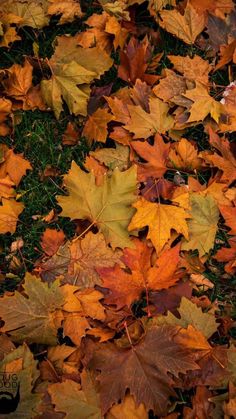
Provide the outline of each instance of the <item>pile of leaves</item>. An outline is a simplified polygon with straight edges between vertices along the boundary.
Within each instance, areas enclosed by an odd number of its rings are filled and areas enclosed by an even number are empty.
[[[20,402],[16,411],[6,416],[17,418],[128,418],[236,418],[236,398],[235,297],[234,293],[236,265],[236,167],[234,133],[236,126],[236,84],[234,80],[236,59],[236,13],[232,0],[123,0],[91,2],[71,0],[2,0],[0,7],[0,49],[7,62],[0,71],[0,193],[1,197],[0,216],[1,251],[7,248],[0,275],[3,292],[0,301],[0,372],[17,374],[20,384]],[[25,155],[15,147],[15,136],[25,117],[29,115],[49,114],[63,130],[55,161],[82,144],[87,144],[83,160],[69,159],[69,170],[62,173],[57,166],[46,166],[38,182],[43,183],[48,177],[56,184],[58,192],[43,214],[33,214],[31,223],[40,223],[41,228],[35,257],[25,254],[28,230],[32,227],[23,221],[28,206],[23,182],[35,171],[35,162],[27,159],[27,150],[32,148],[30,135],[23,139]],[[12,51],[17,51],[29,42],[29,51],[12,64],[9,60]],[[70,234],[62,229],[64,219],[71,225]],[[50,51],[45,54],[43,42],[49,39]],[[52,40],[49,35],[53,27],[59,35]],[[7,284],[13,280],[15,289],[10,290]]]

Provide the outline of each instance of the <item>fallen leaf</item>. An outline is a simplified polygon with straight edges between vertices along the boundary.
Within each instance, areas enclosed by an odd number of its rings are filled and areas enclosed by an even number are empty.
[[[197,81],[204,85],[208,85],[208,75],[212,68],[212,67],[207,60],[205,60],[198,55],[196,55],[191,58],[189,56],[169,55],[168,56],[169,59],[174,66],[175,70],[184,75],[184,77],[190,80]]]
[[[48,256],[51,256],[56,253],[59,248],[63,243],[65,240],[65,236],[63,231],[59,231],[52,229],[47,228],[43,234],[40,243],[43,250]]]
[[[162,10],[160,13],[161,19],[159,22],[160,26],[169,32],[176,36],[182,40],[186,43],[190,45],[194,43],[197,37],[203,30],[205,26],[205,19],[202,13],[199,14],[193,6],[188,2],[183,15],[175,9],[173,10]]]
[[[230,228],[230,231],[227,233],[231,235],[232,235],[236,234],[236,207],[220,206],[219,209],[225,220],[225,224]]]
[[[77,17],[82,17],[82,14],[83,15],[81,10],[80,5],[77,1],[73,0],[49,0],[50,3],[47,12],[48,15],[61,15],[60,17],[59,24],[64,24],[70,22],[71,22]]]
[[[89,366],[92,369],[101,371],[98,377],[100,383],[102,407],[102,412],[105,414],[112,404],[124,399],[125,395],[126,389],[130,389],[130,394],[134,396],[135,404],[140,404],[141,400],[145,405],[147,409],[152,409],[156,415],[162,415],[167,412],[168,400],[169,396],[174,395],[172,386],[173,382],[168,373],[169,372],[176,377],[180,372],[184,374],[189,370],[194,370],[198,368],[193,359],[186,350],[182,346],[175,343],[174,338],[177,328],[170,326],[163,327],[153,327],[148,329],[146,334],[142,341],[128,349],[122,349],[118,348],[113,344],[103,344],[100,350],[96,351]],[[136,373],[134,378],[133,373],[134,369]]]
[[[137,210],[130,223],[128,229],[130,231],[148,226],[148,233],[147,238],[150,238],[152,242],[155,247],[157,252],[160,252],[171,236],[171,230],[173,229],[177,232],[184,235],[185,238],[188,238],[188,229],[186,221],[189,217],[183,208],[178,207],[170,205],[151,203],[147,201],[143,198],[142,198],[133,205]]]
[[[107,138],[108,132],[108,126],[107,128],[108,123],[112,121],[114,119],[112,115],[109,113],[107,109],[103,108],[104,109],[97,109],[92,115],[88,116],[88,119],[84,127],[82,134],[84,136],[87,138],[89,144],[92,144],[93,141],[96,141],[105,143]]]
[[[76,382],[71,380],[65,380],[64,382],[52,384],[49,386],[48,391],[52,399],[56,412],[63,412],[66,416],[67,419],[73,419],[79,415],[79,418],[86,419],[90,417],[96,419],[102,419],[101,411],[95,390],[91,391],[90,389],[89,374],[87,379],[88,383],[87,385],[86,380],[86,372],[83,373],[84,381],[82,381],[82,386]]]
[[[69,189],[70,195],[63,197],[58,195],[58,203],[63,209],[61,216],[69,217],[72,219],[88,219],[92,224],[96,224],[103,234],[107,242],[111,243],[113,247],[124,247],[130,245],[130,241],[128,236],[127,227],[134,211],[131,205],[136,199],[135,195],[136,189],[136,169],[134,166],[126,171],[120,173],[118,169],[114,170],[112,176],[104,178],[104,182],[102,186],[97,187],[95,183],[95,178],[92,173],[88,174],[82,171],[73,161],[68,175],[64,175],[64,184]]]
[[[184,328],[186,328],[190,325],[194,327],[194,328],[202,333],[207,339],[213,335],[216,331],[218,326],[215,317],[213,313],[203,313],[202,309],[188,299],[184,297],[182,297],[180,306],[178,310],[180,317],[179,319],[170,312],[169,311],[167,316],[163,316],[154,320],[155,323],[159,324],[163,324],[178,325]]]
[[[107,415],[106,414],[107,419],[126,419],[130,418],[137,419],[148,419],[148,414],[143,403],[137,406],[134,400],[134,397],[128,394],[129,395],[126,395],[122,403],[117,404],[113,406],[112,407],[109,411]]]
[[[186,91],[183,96],[191,100],[193,103],[189,109],[190,115],[187,122],[193,122],[202,121],[210,114],[213,119],[218,123],[219,121],[220,115],[224,113],[222,104],[209,95],[207,90],[205,86],[198,82],[196,82],[196,86],[194,89]]]
[[[190,199],[191,205],[191,219],[188,221],[189,237],[188,241],[185,240],[182,244],[182,250],[197,249],[200,257],[206,254],[212,249],[214,245],[214,241],[217,230],[217,225],[219,218],[219,211],[214,199],[208,195],[204,197],[196,193],[191,195]]]
[[[117,167],[118,169],[122,171],[127,169],[129,165],[129,148],[119,144],[118,145],[117,143],[116,148],[106,148],[98,149],[94,151],[90,152],[90,156],[92,156],[96,159],[101,163],[102,163],[106,166],[111,170],[113,170]]]
[[[139,106],[128,105],[128,109],[130,114],[130,121],[125,125],[125,129],[135,134],[133,138],[143,138],[145,139],[156,133],[164,133],[168,130],[172,128],[174,123],[172,116],[168,115],[169,108],[168,105],[161,101],[160,99],[151,97],[149,103],[150,109],[150,113],[146,112]]]
[[[167,160],[169,152],[170,145],[164,142],[162,138],[159,134],[156,134],[154,138],[154,143],[152,147],[148,142],[134,141],[132,143],[132,147],[141,158],[147,161],[146,163],[138,163],[138,179],[142,182],[146,180],[150,177],[159,178],[163,176],[167,169]]]
[[[41,81],[41,88],[43,97],[45,101],[54,111],[58,120],[63,108],[62,98],[65,100],[70,112],[76,115],[80,114],[86,116],[87,112],[87,104],[90,92],[89,83],[98,78],[112,65],[112,59],[103,51],[96,47],[92,48],[82,48],[78,46],[78,42],[76,37],[61,36],[57,40],[57,46],[54,55],[49,59],[49,64],[53,72],[51,79]]]
[[[14,233],[16,229],[16,227],[18,220],[19,215],[21,214],[25,206],[21,203],[11,199],[11,200],[3,198],[2,199],[2,204],[0,207],[0,233],[3,234],[10,232],[10,233]]]
[[[4,322],[4,325],[1,329],[2,332],[8,332],[14,342],[19,342],[36,343],[52,345],[57,344],[57,330],[59,327],[59,323],[57,320],[57,314],[60,314],[60,310],[63,304],[63,297],[57,281],[50,286],[33,276],[27,273],[23,287],[27,297],[15,290],[14,296],[3,296],[1,299],[0,315]]]

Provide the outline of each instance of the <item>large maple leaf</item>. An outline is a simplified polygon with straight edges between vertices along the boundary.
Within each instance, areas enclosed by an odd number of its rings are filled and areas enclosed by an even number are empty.
[[[19,342],[38,343],[52,345],[56,344],[57,340],[57,331],[60,321],[60,309],[64,303],[64,299],[59,287],[58,282],[54,282],[51,287],[44,283],[39,279],[28,274],[25,279],[24,290],[28,298],[16,291],[14,296],[5,296],[1,298],[0,315],[5,323],[1,330],[3,332],[8,332],[14,342]]]
[[[196,38],[201,32],[204,28],[205,24],[205,19],[203,14],[199,14],[192,5],[188,2],[183,16],[179,11],[175,10],[177,9],[171,10],[164,10],[160,12],[161,19],[163,19],[159,21],[160,26],[179,38],[188,44],[193,44]]]
[[[63,36],[58,39],[58,43],[54,55],[50,58],[49,63],[52,73],[51,79],[41,81],[41,87],[42,93],[45,101],[54,111],[58,119],[63,108],[63,103],[62,98],[65,100],[71,113],[85,115],[87,114],[87,104],[90,92],[89,83],[96,78],[99,78],[105,71],[109,69],[113,62],[111,58],[103,51],[96,47],[84,49],[78,46],[78,41],[76,37],[71,37]]]
[[[179,233],[183,234],[188,239],[188,229],[186,221],[189,217],[183,208],[170,205],[152,203],[147,201],[143,198],[142,198],[133,205],[137,210],[128,227],[129,231],[136,229],[140,229],[144,227],[148,226],[149,231],[148,232],[147,238],[150,238],[157,251],[160,252],[164,246],[171,236],[171,230],[173,229]]]
[[[90,364],[90,368],[101,371],[98,379],[100,383],[101,393],[102,409],[104,413],[115,403],[124,398],[127,389],[129,389],[135,400],[136,404],[143,402],[148,410],[151,409],[158,415],[164,415],[168,409],[168,400],[169,396],[174,395],[173,385],[174,383],[169,373],[176,377],[181,373],[185,373],[189,370],[199,369],[193,358],[183,346],[175,343],[174,336],[179,332],[177,328],[170,326],[154,327],[148,330],[143,340],[129,349],[122,349],[113,344],[106,344],[102,345],[100,350],[96,351]]]
[[[95,176],[91,173],[87,174],[78,167],[73,161],[69,174],[64,176],[64,183],[69,192],[69,196],[58,196],[58,203],[63,209],[61,216],[69,217],[72,219],[87,219],[91,221],[92,225],[96,225],[102,232],[107,242],[111,243],[112,247],[129,247],[131,244],[127,230],[128,225],[135,210],[130,206],[136,199],[135,193],[136,191],[136,167],[134,166],[122,173],[117,169],[114,170],[111,177],[104,177],[104,183],[100,186],[96,186]]]

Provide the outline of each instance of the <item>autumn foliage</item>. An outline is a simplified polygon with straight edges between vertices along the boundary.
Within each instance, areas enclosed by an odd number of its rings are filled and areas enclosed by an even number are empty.
[[[25,238],[12,239],[10,254],[6,258],[7,273],[4,267],[0,276],[14,277],[16,271],[21,280],[14,292],[6,291],[0,298],[0,372],[16,373],[20,383],[20,402],[15,412],[7,416],[14,418],[122,419],[169,418],[236,418],[236,353],[234,334],[234,277],[236,270],[236,167],[234,133],[236,126],[236,83],[234,79],[236,59],[236,13],[232,0],[124,0],[91,2],[71,0],[2,0],[0,6],[0,50],[7,54],[15,43],[22,43],[22,28],[30,28],[38,37],[47,27],[76,27],[72,35],[61,34],[53,40],[51,55],[41,56],[38,42],[32,42],[32,54],[22,57],[22,61],[0,70],[0,196],[0,233],[3,241],[16,232],[26,208],[22,198],[27,191],[18,191],[22,180],[34,171],[34,164],[23,154],[16,151],[14,144],[15,129],[21,122],[21,115],[30,111],[50,112],[59,122],[68,119],[61,143],[61,153],[84,139],[90,149],[83,161],[72,160],[68,173],[58,173],[56,167],[48,167],[41,176],[59,177],[62,181],[56,197],[57,207],[46,208],[42,221],[44,229],[39,238],[39,255],[32,261],[25,260],[22,251]],[[73,224],[73,235],[69,238],[64,230],[50,226],[53,221],[67,217]],[[217,290],[231,288],[230,294],[217,300]],[[164,43],[168,37],[170,46]]]

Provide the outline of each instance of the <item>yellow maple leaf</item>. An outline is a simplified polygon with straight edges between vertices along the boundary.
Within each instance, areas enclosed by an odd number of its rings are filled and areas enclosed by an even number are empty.
[[[121,173],[119,169],[115,169],[110,177],[104,175],[104,183],[100,186],[96,186],[96,181],[95,176],[91,173],[86,173],[80,169],[74,161],[71,168],[68,174],[64,176],[64,183],[69,192],[69,196],[58,196],[58,203],[63,209],[61,216],[69,217],[72,219],[86,219],[91,221],[92,225],[96,225],[102,232],[107,242],[111,243],[112,247],[129,247],[131,244],[127,230],[128,225],[135,210],[130,206],[136,199],[135,193],[136,191],[136,178],[137,174],[136,165]]]
[[[183,250],[191,250],[198,249],[200,257],[202,256],[209,252],[209,251],[214,245],[214,241],[217,229],[217,225],[219,217],[219,211],[214,198],[210,195],[204,196],[199,195],[201,194],[193,193],[190,199],[191,205],[191,214],[192,218],[188,221],[189,231],[189,240],[183,242],[182,247]]]
[[[171,236],[171,230],[173,229],[178,233],[183,234],[185,238],[188,238],[188,229],[187,225],[186,220],[189,216],[184,209],[176,206],[162,204],[152,203],[142,198],[133,205],[137,210],[130,223],[128,229],[130,231],[148,226],[148,233],[147,238],[151,239],[152,242],[158,252],[160,252]]]
[[[160,12],[161,19],[163,19],[159,21],[160,26],[166,30],[179,38],[188,44],[193,44],[197,36],[203,31],[205,24],[205,19],[203,14],[199,14],[189,2],[185,8],[185,12],[183,16],[179,11],[175,10],[177,9],[171,10],[164,10]]]
[[[218,123],[220,116],[223,112],[223,105],[208,94],[207,88],[197,81],[195,89],[189,90],[182,95],[193,101],[190,110],[190,115],[187,122],[193,122],[202,121],[210,114],[213,119]]]
[[[172,116],[168,115],[169,107],[166,103],[162,102],[159,98],[153,98],[151,97],[149,101],[150,113],[146,112],[139,106],[128,105],[128,109],[130,114],[130,121],[125,125],[125,129],[126,129],[135,134],[133,138],[147,138],[156,133],[164,133],[173,127],[174,121]]]

